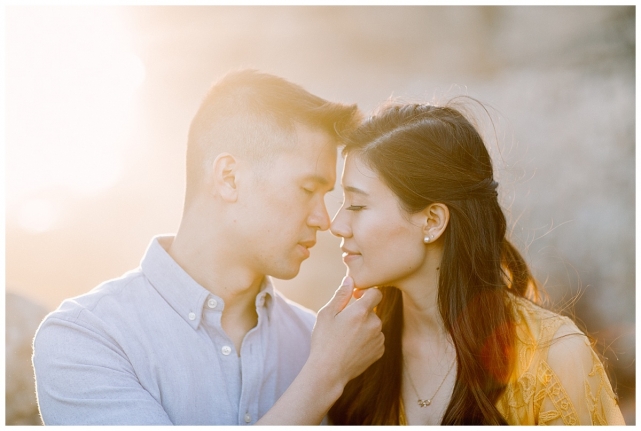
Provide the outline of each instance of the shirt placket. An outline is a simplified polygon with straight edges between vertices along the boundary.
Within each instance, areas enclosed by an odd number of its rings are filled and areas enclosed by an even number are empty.
[[[257,308],[258,320],[257,326],[248,332],[243,341],[241,348],[241,392],[239,406],[239,414],[238,423],[250,425],[255,423],[259,418],[258,406],[259,406],[260,389],[263,378],[263,369],[265,362],[265,334],[267,327],[266,311],[263,305],[264,297],[259,303]]]
[[[210,296],[204,304],[204,312],[206,319],[206,329],[212,344],[214,350],[213,354],[219,364],[222,371],[219,382],[220,390],[226,392],[229,403],[234,410],[238,408],[241,391],[241,362],[236,352],[232,342],[223,331],[221,321],[223,304],[221,300]],[[240,425],[245,422],[239,422]]]

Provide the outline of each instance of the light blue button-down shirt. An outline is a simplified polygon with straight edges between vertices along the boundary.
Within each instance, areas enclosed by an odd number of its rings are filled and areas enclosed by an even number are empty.
[[[242,342],[240,356],[220,325],[224,302],[197,283],[170,257],[163,247],[171,241],[171,237],[157,237],[151,243],[139,267],[120,278],[106,282],[84,295],[65,301],[43,321],[35,337],[33,358],[39,407],[45,424],[107,424],[111,425],[162,424],[253,424],[272,407],[298,374],[309,355],[311,331],[315,320],[314,313],[288,300],[276,291],[267,278],[255,300],[259,323],[248,332]]]

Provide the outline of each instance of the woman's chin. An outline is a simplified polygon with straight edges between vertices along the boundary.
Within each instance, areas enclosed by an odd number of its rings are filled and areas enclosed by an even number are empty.
[[[359,286],[361,286],[359,282],[359,278],[355,275],[354,271],[351,270],[347,264],[347,271],[346,276],[347,276],[351,277],[354,283],[354,287],[357,288],[362,288]]]
[[[354,287],[358,289],[365,289],[369,288],[374,287],[377,285],[373,283],[371,283],[368,279],[364,277],[354,273],[355,272],[348,271],[348,275],[353,279],[354,283]]]
[[[397,283],[391,282],[381,278],[377,279],[370,277],[364,277],[357,274],[352,273],[348,272],[348,274],[354,281],[354,287],[358,289],[366,289],[374,287],[389,286],[394,286],[398,288]]]
[[[381,280],[371,276],[373,275],[362,270],[356,269],[347,265],[347,276],[349,276],[353,279],[355,288],[360,289],[365,289],[378,286],[380,285],[379,281]]]

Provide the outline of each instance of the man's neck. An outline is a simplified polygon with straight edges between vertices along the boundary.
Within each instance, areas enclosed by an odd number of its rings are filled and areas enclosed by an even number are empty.
[[[178,233],[167,249],[168,253],[184,271],[192,277],[196,282],[215,295],[221,298],[225,304],[221,321],[224,330],[234,343],[238,353],[245,334],[258,323],[255,305],[255,299],[265,278],[264,274],[255,274],[237,262],[233,262],[216,241],[205,241],[203,235],[188,235],[184,230]]]
[[[209,291],[227,301],[234,302],[252,291],[255,298],[265,277],[264,274],[257,274],[236,261],[229,254],[224,246],[218,241],[208,240],[205,235],[197,235],[191,236],[179,231],[172,242],[166,246],[166,252],[197,282]]]

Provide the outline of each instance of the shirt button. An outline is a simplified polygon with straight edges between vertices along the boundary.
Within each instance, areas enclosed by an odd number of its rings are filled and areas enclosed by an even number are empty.
[[[265,303],[265,299],[264,296],[259,298],[258,303],[259,307],[263,307]]]
[[[227,355],[226,356],[230,354],[232,350],[230,346],[223,346],[221,350],[223,355]]]
[[[248,413],[246,413],[244,417],[244,419],[246,423],[250,423],[251,421],[251,415]]]
[[[216,299],[210,298],[207,303],[208,307],[212,309],[216,308],[217,304],[217,303]]]
[[[188,316],[190,320],[193,320],[191,321],[195,320],[196,316],[195,313],[191,312],[190,312]]]

